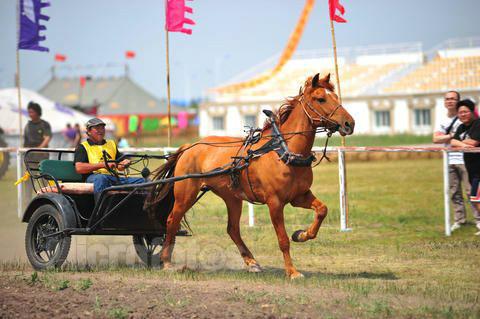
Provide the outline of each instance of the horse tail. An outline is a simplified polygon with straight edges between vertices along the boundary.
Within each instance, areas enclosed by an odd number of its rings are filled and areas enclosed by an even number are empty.
[[[175,183],[171,182],[169,183],[160,183],[153,186],[150,191],[145,200],[144,209],[148,211],[150,214],[154,214],[159,208],[162,210],[161,215],[162,224],[166,225],[166,220],[173,207],[174,201],[173,187]],[[153,177],[153,181],[155,181],[173,177],[176,165],[183,152],[190,145],[183,145],[174,153],[169,156],[165,164],[162,165],[152,172]]]

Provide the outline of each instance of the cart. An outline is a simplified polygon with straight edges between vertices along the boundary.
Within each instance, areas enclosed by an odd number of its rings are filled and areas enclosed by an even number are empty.
[[[68,257],[72,235],[113,235],[132,236],[136,253],[143,262],[149,266],[159,265],[160,261],[159,255],[166,233],[166,221],[174,202],[173,193],[168,195],[153,212],[144,208],[145,200],[153,183],[148,181],[149,171],[147,165],[149,159],[165,159],[166,156],[157,155],[135,154],[123,155],[117,162],[127,157],[136,163],[144,164],[143,169],[136,171],[146,178],[146,183],[111,186],[103,191],[95,203],[93,192],[93,184],[84,183],[81,175],[76,173],[73,160],[74,151],[55,149],[32,149],[25,152],[24,163],[30,177],[30,181],[36,194],[23,213],[22,221],[28,223],[25,240],[26,254],[34,269],[41,270],[60,267]],[[186,230],[180,230],[177,236],[190,236]],[[110,170],[113,175],[118,174]]]

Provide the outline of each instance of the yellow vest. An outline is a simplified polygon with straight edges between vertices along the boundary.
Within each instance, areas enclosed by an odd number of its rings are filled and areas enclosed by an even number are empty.
[[[107,140],[105,144],[101,145],[90,145],[87,140],[81,143],[83,145],[87,152],[89,163],[94,164],[100,163],[104,163],[103,153],[104,149],[113,161],[116,157],[117,149],[115,142],[112,140]],[[104,167],[93,172],[95,174],[110,174]]]

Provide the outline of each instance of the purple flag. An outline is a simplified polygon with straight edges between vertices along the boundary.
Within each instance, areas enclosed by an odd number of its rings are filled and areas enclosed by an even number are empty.
[[[42,9],[49,6],[50,4],[46,2],[42,2],[41,0],[19,0],[19,36],[18,49],[31,50],[47,52],[49,51],[49,49],[40,45],[40,41],[45,40],[45,36],[40,35],[40,31],[46,30],[45,26],[40,24],[41,20],[49,21],[49,17],[41,13]]]

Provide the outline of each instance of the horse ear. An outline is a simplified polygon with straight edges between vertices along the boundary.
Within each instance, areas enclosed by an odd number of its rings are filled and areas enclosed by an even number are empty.
[[[312,87],[315,88],[319,86],[319,73],[318,73],[313,77],[312,82]]]
[[[330,73],[328,73],[322,80],[321,78],[321,82],[328,83],[330,82]]]

